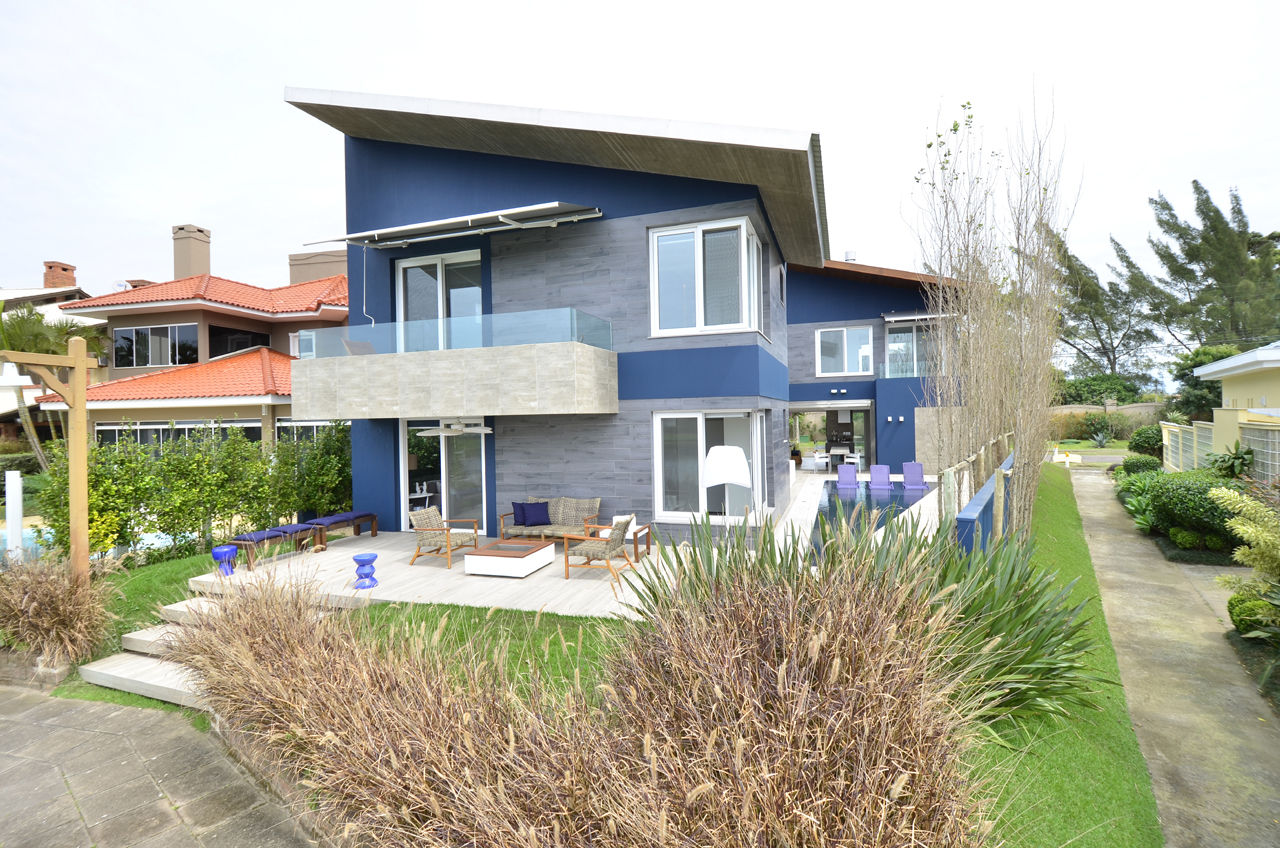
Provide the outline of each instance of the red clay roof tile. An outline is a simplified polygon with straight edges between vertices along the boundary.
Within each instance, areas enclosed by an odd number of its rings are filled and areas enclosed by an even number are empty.
[[[88,402],[259,396],[268,395],[291,396],[290,364],[294,357],[271,349],[259,347],[199,364],[180,366],[160,371],[113,380],[88,387],[87,398]],[[36,398],[39,403],[62,400],[55,393]]]
[[[323,305],[347,307],[347,276],[339,275],[277,288],[264,288],[209,275],[201,275],[172,281],[147,285],[125,291],[111,293],[64,304],[64,308],[76,309],[173,301],[201,300],[269,313],[317,312]]]

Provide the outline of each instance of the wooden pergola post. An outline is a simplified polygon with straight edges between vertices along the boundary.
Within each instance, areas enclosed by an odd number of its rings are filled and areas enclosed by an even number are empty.
[[[22,366],[40,378],[48,388],[63,398],[68,408],[67,452],[68,456],[70,563],[74,579],[83,585],[89,582],[88,501],[88,450],[87,393],[89,362],[86,339],[74,336],[68,342],[68,356],[0,350],[0,358]],[[69,382],[63,383],[54,371],[58,368],[69,368]]]

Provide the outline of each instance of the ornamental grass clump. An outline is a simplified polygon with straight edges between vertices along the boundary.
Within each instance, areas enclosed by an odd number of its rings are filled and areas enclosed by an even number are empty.
[[[40,560],[12,563],[0,573],[0,641],[15,647],[24,647],[38,655],[43,664],[50,667],[79,662],[89,658],[106,637],[112,619],[107,604],[114,591],[107,581],[96,579],[84,584],[74,579],[70,565],[65,559],[50,557]]]
[[[320,616],[310,589],[264,584],[225,598],[219,613],[200,616],[170,654],[199,673],[204,700],[229,726],[255,740],[260,757],[293,778],[332,833],[359,845],[502,846],[808,845],[871,848],[982,845],[988,829],[962,762],[973,735],[949,676],[936,674],[952,614],[929,603],[928,592],[913,581],[891,582],[875,571],[856,567],[785,577],[759,557],[762,568],[719,572],[713,592],[673,592],[623,628],[614,654],[599,675],[574,673],[569,685],[542,679],[537,663],[514,676],[503,638],[480,635],[459,648],[440,638],[445,625],[372,638],[355,615]],[[591,691],[579,683],[584,678],[604,681]],[[751,556],[730,546],[727,557]]]

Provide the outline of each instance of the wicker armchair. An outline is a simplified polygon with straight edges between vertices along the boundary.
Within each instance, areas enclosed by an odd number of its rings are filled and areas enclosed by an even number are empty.
[[[478,519],[443,519],[437,506],[409,512],[411,524],[417,536],[417,546],[410,565],[414,563],[419,556],[430,555],[445,556],[447,567],[451,568],[453,552],[466,547],[478,548]],[[454,523],[472,523],[472,530],[456,529],[449,526]]]
[[[598,535],[577,535],[571,534],[563,536],[565,551],[565,578],[569,579],[569,567],[607,568],[615,581],[620,581],[619,573],[612,560],[620,558],[626,562],[626,567],[635,567],[626,549],[627,533],[634,519],[634,514],[620,517],[611,527],[604,525],[586,525],[587,532],[606,530],[611,530],[608,538],[602,538]],[[570,556],[583,557],[586,562],[570,564]],[[592,564],[596,561],[603,562],[603,565]],[[577,545],[570,544],[576,541]]]

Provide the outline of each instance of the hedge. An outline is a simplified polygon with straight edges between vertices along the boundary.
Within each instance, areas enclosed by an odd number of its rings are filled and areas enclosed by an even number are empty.
[[[1129,450],[1136,453],[1159,458],[1162,454],[1162,437],[1161,428],[1157,425],[1145,425],[1134,430],[1129,439]]]
[[[1160,474],[1153,478],[1147,489],[1157,527],[1167,532],[1171,528],[1179,527],[1204,533],[1212,533],[1234,541],[1235,535],[1226,525],[1233,514],[1215,504],[1208,496],[1210,490],[1216,488],[1229,488],[1239,491],[1243,489],[1241,483],[1208,470],[1200,470]]]
[[[1128,474],[1135,474],[1153,471],[1158,471],[1162,469],[1162,462],[1154,456],[1140,455],[1128,457],[1122,463],[1123,470]]]

